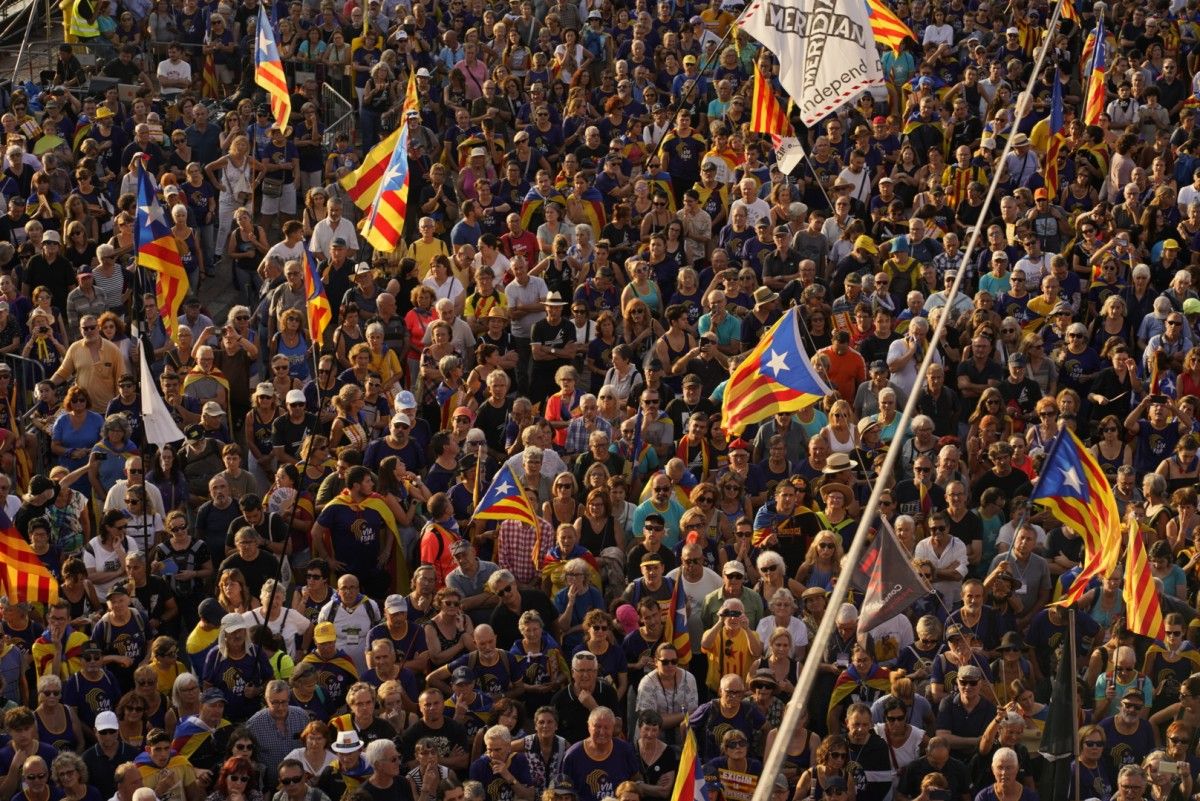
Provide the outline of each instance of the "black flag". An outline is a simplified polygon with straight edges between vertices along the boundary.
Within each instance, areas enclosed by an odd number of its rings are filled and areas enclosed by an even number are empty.
[[[1074,723],[1076,716],[1076,678],[1074,660],[1074,631],[1063,641],[1053,692],[1053,702],[1049,706],[1049,711],[1039,748],[1043,761],[1043,765],[1040,788],[1048,798],[1067,798],[1071,778],[1069,768],[1076,753],[1074,737]],[[1069,616],[1068,625],[1073,630],[1075,625],[1075,610],[1069,607],[1065,612]],[[1085,792],[1085,796],[1093,793]]]
[[[905,611],[914,603],[929,593],[931,589],[912,565],[908,555],[897,541],[890,525],[885,521],[860,564],[855,567],[852,579],[855,586],[865,588],[857,630],[862,633]]]

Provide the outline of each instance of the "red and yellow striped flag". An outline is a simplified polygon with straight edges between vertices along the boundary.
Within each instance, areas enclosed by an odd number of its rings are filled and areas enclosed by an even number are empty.
[[[213,53],[207,53],[204,58],[202,73],[202,97],[206,98],[215,99],[219,98],[220,88],[216,71],[215,57]]]
[[[135,226],[136,264],[158,273],[156,285],[156,301],[165,326],[172,339],[178,327],[178,310],[189,288],[189,281],[178,248],[178,244],[166,221],[166,217],[157,197],[152,181],[140,160],[138,164],[137,209]]]
[[[909,38],[918,41],[911,29],[885,5],[879,0],[866,0],[870,24],[877,43],[890,47],[895,54],[899,55],[905,39]]]
[[[291,108],[291,100],[286,77],[274,37],[265,4],[259,6],[255,54],[255,83],[268,93],[273,116],[281,129],[286,129],[290,118]]]
[[[365,211],[369,208],[379,194],[379,188],[398,143],[403,125],[411,111],[419,111],[419,101],[414,70],[409,76],[403,108],[401,124],[397,129],[368,152],[362,164],[357,169],[341,178],[340,183],[357,207]]]
[[[11,604],[19,602],[49,604],[58,599],[59,585],[47,567],[32,550],[30,546],[20,534],[4,512],[0,510],[0,559],[6,567],[0,578],[0,588]]]
[[[1164,640],[1165,632],[1159,599],[1159,592],[1152,575],[1139,524],[1134,522],[1129,528],[1125,570],[1123,596],[1126,608],[1126,627],[1134,633],[1160,640]]]
[[[762,74],[756,61],[754,67],[754,76],[752,90],[752,102],[750,128],[752,132],[764,133],[779,137],[792,135],[792,128],[786,115],[774,94],[769,79]]]
[[[1085,94],[1085,103],[1083,121],[1085,125],[1097,125],[1106,104],[1106,44],[1103,18],[1099,18],[1097,24],[1091,62],[1091,70]]]

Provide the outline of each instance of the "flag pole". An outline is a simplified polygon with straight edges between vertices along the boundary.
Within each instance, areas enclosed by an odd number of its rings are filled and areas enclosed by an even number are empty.
[[[671,106],[671,114],[672,118],[687,104],[696,88],[700,79],[704,77],[705,72],[713,69],[719,61],[715,60],[710,61],[706,58],[700,67],[696,80],[691,81],[677,101],[673,102]],[[674,128],[673,118],[672,121],[660,136],[653,149],[646,155],[645,159],[660,157],[661,149],[666,138]],[[720,53],[738,24],[737,19],[727,27],[726,32],[716,47],[716,52]]]
[[[807,711],[809,695],[814,687],[820,660],[805,660],[779,726],[779,734],[762,767],[762,776],[774,776],[781,771],[788,743],[803,713]],[[843,563],[856,566],[863,557],[867,544],[867,531],[876,513],[884,486],[882,482],[876,482]],[[1047,33],[1024,91],[1030,92],[1052,45],[1064,0],[1057,1],[1048,24]],[[934,330],[928,348],[918,369],[914,384],[919,386],[924,379],[948,324],[948,316],[943,314]],[[825,614],[810,643],[810,652],[822,653],[831,638],[835,624],[833,614]],[[829,608],[835,609],[846,600],[850,587],[850,582],[835,582],[828,601]],[[908,398],[897,429],[906,431],[915,413],[919,393],[912,393]],[[981,236],[982,226],[975,226],[960,261],[960,267],[967,264]],[[774,784],[760,781],[754,792],[752,801],[770,801]],[[900,448],[889,448],[882,470],[884,474],[895,469],[900,453]],[[947,295],[947,304],[952,303],[966,275],[965,269],[960,269]],[[999,171],[990,184],[984,203],[985,208],[993,201],[998,185]],[[1014,130],[1025,115],[1025,104],[1017,103]],[[1001,160],[1013,151],[1011,139],[1005,142]]]
[[[1064,655],[1069,661],[1072,685],[1069,689],[1070,695],[1071,725],[1072,729],[1071,750],[1074,758],[1073,783],[1075,789],[1074,796],[1075,801],[1081,801],[1079,754],[1079,729],[1077,673],[1076,656],[1076,611],[1073,604],[1067,607],[1068,617],[1068,643],[1069,653]],[[1063,0],[1068,3],[1072,0]]]

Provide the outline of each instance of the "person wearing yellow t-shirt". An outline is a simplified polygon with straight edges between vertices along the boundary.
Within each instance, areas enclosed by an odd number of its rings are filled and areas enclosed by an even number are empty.
[[[407,256],[417,261],[418,277],[422,280],[427,277],[431,269],[433,259],[437,256],[443,255],[449,258],[452,254],[446,241],[436,238],[436,223],[431,217],[421,217],[418,223],[419,238],[408,245]]]
[[[220,623],[225,613],[223,609],[215,598],[206,598],[200,604],[198,609],[200,617],[199,622],[188,636],[186,642],[186,648],[189,659],[193,665],[203,665],[210,650],[216,646],[220,629]]]
[[[719,692],[721,678],[728,674],[747,675],[752,661],[762,655],[763,647],[758,635],[750,628],[742,601],[735,598],[728,598],[723,601],[713,626],[704,632],[701,642],[701,651],[708,656],[708,666],[706,682],[709,688],[715,692]]]

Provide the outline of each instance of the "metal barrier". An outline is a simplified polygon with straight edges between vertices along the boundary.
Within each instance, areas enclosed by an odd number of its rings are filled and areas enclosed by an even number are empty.
[[[18,439],[17,447],[25,447],[19,439],[23,432],[36,431],[35,446],[30,454],[32,474],[44,474],[49,470],[51,458],[49,451],[49,439],[42,432],[35,430],[28,417],[34,408],[35,398],[34,389],[37,383],[47,379],[47,373],[44,365],[36,361],[13,354],[1,354],[0,361],[12,367],[16,400],[14,412],[18,417],[18,422],[14,425]]]
[[[332,147],[336,134],[344,132],[353,136],[355,128],[355,106],[327,82],[322,84],[321,99],[320,119],[327,122],[323,140],[326,147]]]

